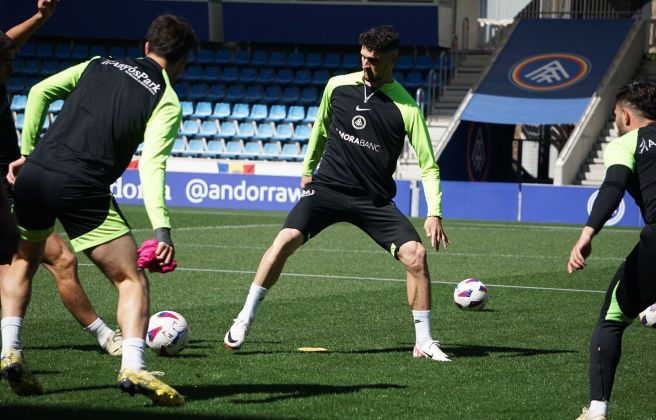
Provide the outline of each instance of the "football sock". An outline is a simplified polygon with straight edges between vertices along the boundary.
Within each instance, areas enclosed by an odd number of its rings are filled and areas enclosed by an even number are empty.
[[[597,416],[607,416],[608,404],[606,401],[592,400],[588,412],[588,417],[593,418]]]
[[[1,320],[0,324],[2,339],[2,356],[4,357],[8,352],[17,353],[22,353],[21,339],[20,338],[23,320],[23,318],[17,317],[6,317]]]
[[[422,344],[428,341],[432,341],[431,330],[431,310],[424,311],[420,311],[412,310],[416,335],[416,343]]]
[[[111,335],[113,332],[104,322],[101,318],[97,318],[93,323],[84,328],[84,330],[96,336],[99,344],[103,346],[106,341]]]
[[[243,308],[239,314],[238,314],[237,318],[248,323],[250,323],[255,316],[258,307],[268,291],[268,289],[262,287],[254,283],[252,283]]]
[[[122,360],[121,369],[144,370],[146,369],[145,357],[144,353],[145,347],[145,341],[140,338],[124,338],[122,345]]]

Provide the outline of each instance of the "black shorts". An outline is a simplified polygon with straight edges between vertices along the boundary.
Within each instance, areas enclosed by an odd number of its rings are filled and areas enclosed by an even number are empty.
[[[0,188],[4,188],[5,197],[11,209],[13,205],[13,189],[6,179],[8,172],[8,164],[0,163],[0,177],[2,178],[0,181]]]
[[[304,236],[306,241],[315,236],[328,226],[340,222],[348,222],[360,228],[377,243],[396,258],[399,248],[404,244],[411,241],[422,242],[416,230],[405,215],[399,210],[393,202],[382,205],[374,205],[369,197],[354,197],[334,190],[328,187],[311,183],[304,190],[302,197],[287,216],[283,228],[293,228],[299,230]]]
[[[60,221],[70,240],[74,251],[84,250],[108,242],[129,232],[130,228],[120,211],[108,187],[88,184],[66,175],[51,171],[28,161],[21,170],[14,187],[14,212],[23,241],[43,241],[53,232],[56,218]]]

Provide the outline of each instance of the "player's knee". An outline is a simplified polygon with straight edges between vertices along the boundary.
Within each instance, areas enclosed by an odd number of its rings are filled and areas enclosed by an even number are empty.
[[[280,231],[272,247],[275,251],[275,254],[287,257],[291,255],[303,242],[303,235],[299,230],[287,228]]]
[[[425,267],[426,255],[426,250],[422,244],[418,242],[412,241],[402,245],[398,253],[398,256],[400,260],[406,267],[409,271],[416,272],[423,271]]]
[[[52,264],[56,271],[61,272],[66,272],[73,271],[77,269],[77,257],[67,249],[67,250],[61,253],[52,263]]]

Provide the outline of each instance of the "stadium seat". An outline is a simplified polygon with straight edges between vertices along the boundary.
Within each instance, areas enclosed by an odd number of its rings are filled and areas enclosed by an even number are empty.
[[[250,63],[252,66],[261,67],[267,65],[269,61],[269,57],[267,52],[262,50],[257,50],[253,52]]]
[[[209,65],[214,64],[215,60],[215,53],[213,49],[209,48],[201,48],[196,57],[195,63],[196,62],[202,65]]]
[[[330,73],[328,71],[324,70],[316,70],[313,76],[312,83],[314,85],[320,86],[324,86],[328,81],[330,77]]]
[[[41,58],[50,58],[53,56],[54,52],[54,46],[51,42],[43,41],[38,44],[36,51],[36,57]]]
[[[26,78],[22,76],[11,76],[6,83],[6,88],[8,93],[11,94],[27,93],[26,88]]]
[[[284,144],[278,158],[280,160],[286,160],[293,161],[297,160],[297,159],[300,154],[300,148],[298,143],[294,142]]]
[[[304,105],[316,104],[319,100],[317,88],[313,87],[306,87],[301,91],[301,95],[299,101],[299,102]]]
[[[309,140],[311,131],[311,126],[310,126],[306,124],[299,124],[295,126],[295,127],[293,135],[291,139],[292,141],[306,142]]]
[[[259,103],[255,103],[251,108],[250,115],[249,113],[248,120],[255,121],[260,121],[265,120],[268,114],[268,109],[267,105]]]
[[[403,73],[399,71],[395,71],[394,70],[393,75],[394,80],[403,85],[405,82],[405,77]]]
[[[340,67],[342,59],[341,60],[341,55],[338,53],[327,53],[324,58],[323,64],[323,68],[326,68],[332,70],[337,69]]]
[[[233,107],[232,112],[230,116],[231,119],[238,120],[242,120],[247,119],[250,113],[250,108],[248,104],[244,103],[236,103]]]
[[[213,139],[219,136],[218,127],[215,120],[208,120],[202,122],[199,132],[199,135],[205,138]]]
[[[108,55],[106,47],[101,45],[95,45],[93,46],[92,46],[89,52],[91,57],[99,56],[104,57]]]
[[[203,82],[204,83],[193,83],[190,90],[189,97],[194,100],[206,99],[208,97],[210,88],[208,84]]]
[[[142,46],[131,46],[127,48],[127,56],[130,57],[134,58],[143,57],[144,55],[144,50]]]
[[[181,104],[182,111],[183,117],[188,117],[192,115],[194,110],[193,107],[193,102],[189,101],[182,101]]]
[[[296,106],[290,106],[288,109],[286,117],[284,120],[286,122],[295,123],[299,122],[303,120],[305,116],[305,110],[303,106],[299,106],[295,105]]]
[[[196,120],[184,120],[179,130],[179,134],[188,138],[197,136],[199,132],[199,126]]]
[[[303,160],[307,152],[308,146],[308,144],[306,143],[302,145],[301,151],[299,157],[300,159],[298,160]]]
[[[345,54],[342,58],[341,69],[342,69],[348,72],[353,72],[361,69],[361,60],[359,55],[355,54]]]
[[[213,84],[210,88],[207,99],[211,101],[216,101],[223,100],[226,94],[226,90],[225,85],[221,84]]]
[[[270,107],[269,114],[266,120],[274,122],[283,121],[286,117],[286,107],[283,105],[273,105]]]
[[[289,54],[287,58],[287,66],[294,69],[299,68],[304,66],[305,62],[305,57],[304,53],[296,51],[294,51]]]
[[[195,111],[192,115],[193,118],[204,119],[209,118],[212,114],[212,103],[205,101],[200,101],[196,103]]]
[[[183,137],[178,137],[174,142],[173,147],[171,153],[172,156],[181,156],[181,155],[186,149],[186,141]]]
[[[395,69],[399,71],[406,71],[413,70],[414,68],[414,58],[412,55],[402,54],[399,57],[397,62],[395,66]]]
[[[24,114],[22,113],[16,113],[15,115],[14,122],[16,129],[21,130],[23,129],[24,121]]]
[[[276,160],[280,153],[281,149],[280,142],[277,141],[273,142],[268,142],[263,145],[263,149],[260,155],[260,159]]]
[[[275,78],[275,71],[271,68],[263,68],[259,70],[258,75],[256,81],[258,83],[264,84],[264,85],[273,83],[273,82]]]
[[[235,122],[233,121],[222,121],[220,127],[219,134],[222,138],[227,139],[232,139],[237,133],[237,126]]]
[[[293,133],[293,128],[292,124],[286,123],[278,124],[277,123],[274,135],[272,140],[285,141],[291,140]]]
[[[413,95],[415,90],[423,85],[424,79],[423,75],[419,72],[413,72],[415,71],[407,73],[403,86],[404,85]]]
[[[318,106],[312,106],[308,107],[307,112],[305,118],[303,122],[309,123],[312,124],[315,122],[317,116],[318,110]]]
[[[268,86],[265,90],[264,97],[263,95],[262,101],[266,103],[276,103],[280,101],[282,94],[282,89],[278,86]]]
[[[15,58],[12,62],[12,74],[18,74],[22,73],[23,63],[24,65],[24,60],[21,58]]]
[[[432,69],[433,67],[433,59],[429,56],[425,55],[421,55],[416,58],[415,69],[418,71],[428,71]]]
[[[237,51],[234,56],[233,61],[234,64],[238,66],[244,66],[249,64],[250,62],[250,54],[247,50],[243,50],[241,51]]]
[[[206,140],[203,138],[199,138],[197,139],[193,139],[189,140],[187,148],[182,154],[183,156],[192,157],[199,157],[203,154],[206,149]]]
[[[36,54],[36,48],[37,50],[36,44],[35,44],[31,42],[28,42],[24,44],[16,51],[15,56],[18,57],[34,57]]]
[[[248,159],[252,160],[260,157],[262,153],[262,145],[260,141],[249,141],[244,144],[244,148],[240,158],[244,159]]]
[[[309,70],[305,69],[301,69],[296,71],[296,74],[293,83],[297,85],[308,85],[311,83],[312,77],[312,72]]]
[[[35,59],[28,59],[24,61],[23,66],[22,73],[28,75],[35,75],[40,73],[40,61]]]
[[[231,108],[229,103],[221,102],[215,105],[212,117],[218,119],[225,119],[229,117],[231,113]]]
[[[196,53],[195,49],[191,49],[193,50],[189,51],[188,58],[188,63],[195,63],[196,61]]]
[[[72,55],[72,59],[76,61],[81,61],[86,60],[90,58],[89,48],[88,45],[82,44],[76,44],[73,49]]]
[[[226,48],[222,48],[217,51],[217,52],[215,56],[215,63],[219,65],[224,66],[229,65],[232,61],[232,52],[230,49]]]
[[[260,102],[264,95],[264,89],[259,85],[248,86],[244,96],[244,100],[249,103],[256,102]]]
[[[290,104],[297,103],[300,99],[300,89],[296,86],[289,86],[284,88],[280,102],[284,104]]]
[[[244,98],[245,94],[245,87],[240,84],[234,85],[229,86],[225,96],[225,100],[229,102],[235,102],[240,101]]]
[[[183,80],[194,81],[199,81],[203,78],[204,74],[202,67],[197,65],[189,65],[185,70],[182,76]]]
[[[122,46],[111,46],[109,49],[109,56],[114,58],[125,57],[126,57],[126,49]]]
[[[180,100],[185,100],[189,98],[190,94],[190,90],[188,84],[183,82],[179,82],[181,83],[176,83],[173,87],[177,95]]]
[[[67,44],[58,44],[55,48],[55,50],[53,54],[53,57],[57,59],[69,59],[71,58],[72,50],[70,44],[66,43]]]
[[[27,95],[14,95],[11,102],[10,106],[10,110],[14,112],[19,112],[24,110],[26,106],[27,99]]]
[[[245,67],[241,69],[238,81],[241,83],[248,84],[255,82],[256,79],[258,74],[257,70],[253,67]]]
[[[321,53],[315,52],[311,52],[307,54],[305,62],[305,67],[311,69],[317,69],[321,67],[322,67],[323,57]]]
[[[224,139],[216,139],[214,140],[209,140],[207,143],[206,150],[200,154],[202,157],[217,158],[225,151],[225,143]]]
[[[223,76],[222,81],[226,83],[232,83],[236,82],[239,78],[239,73],[240,73],[238,68],[233,66],[229,66],[231,67],[225,67],[223,70]]]
[[[222,78],[222,74],[220,68],[216,66],[208,66],[207,68],[206,66],[203,74],[202,79],[208,82],[216,82],[221,80]]]
[[[41,65],[40,71],[41,75],[48,77],[60,71],[59,68],[59,63],[58,61],[53,59],[48,59],[50,60],[44,60]]]
[[[252,138],[262,140],[269,140],[273,137],[274,133],[274,127],[273,123],[267,123],[258,123],[257,128],[256,135]]]
[[[60,71],[67,69],[77,64],[79,64],[73,61],[62,60],[60,63]]]
[[[231,159],[239,158],[243,152],[243,142],[240,140],[231,140],[226,143],[225,150],[221,157]]]
[[[64,102],[62,99],[59,99],[54,101],[49,105],[48,112],[55,114],[57,114],[60,112]]]
[[[274,82],[278,84],[285,85],[291,84],[294,78],[294,74],[292,70],[287,68],[281,68],[276,74],[276,78],[275,76]]]
[[[241,122],[238,126],[238,130],[234,138],[237,139],[249,139],[254,138],[256,134],[255,129],[254,123],[250,122]]]
[[[280,51],[275,51],[271,53],[269,61],[269,65],[273,67],[282,67],[286,65],[286,55],[284,52]]]

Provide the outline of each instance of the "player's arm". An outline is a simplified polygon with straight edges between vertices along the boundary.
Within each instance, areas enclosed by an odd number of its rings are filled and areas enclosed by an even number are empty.
[[[6,31],[6,35],[13,40],[16,46],[16,49],[20,48],[38,29],[42,25],[51,17],[55,10],[57,2],[56,0],[39,0],[37,3],[37,12],[30,18]]]
[[[319,163],[320,159],[323,154],[328,136],[328,132],[332,115],[332,109],[330,100],[334,86],[331,78],[326,85],[313,127],[311,131],[306,154],[304,158],[302,178],[302,187],[304,187],[312,180],[312,176]]]
[[[168,87],[148,122],[144,135],[144,146],[139,163],[139,170],[144,200],[144,204],[158,243],[157,256],[164,264],[168,264],[173,259],[174,253],[173,243],[170,236],[171,223],[168,209],[165,202],[165,188],[166,162],[171,152],[182,118],[181,106],[171,87]]]

